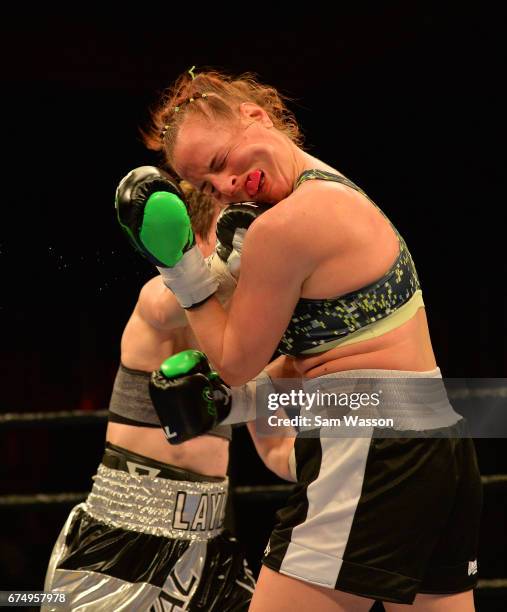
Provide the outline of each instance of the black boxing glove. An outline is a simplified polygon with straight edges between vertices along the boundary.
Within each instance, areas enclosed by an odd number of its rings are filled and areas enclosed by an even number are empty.
[[[215,427],[229,415],[231,404],[231,394],[230,389],[211,368],[205,354],[196,350],[187,350],[176,354],[165,360],[159,370],[152,373],[149,385],[150,396],[168,441],[172,444],[179,444],[209,431]]]
[[[122,179],[117,189],[115,203],[119,223],[133,245],[139,252],[157,266],[165,284],[175,295],[181,305],[185,308],[189,308],[202,302],[215,293],[218,283],[210,271],[195,242],[187,209],[182,193],[177,184],[164,171],[152,166],[144,166],[135,169]]]
[[[267,372],[263,371],[253,380],[239,387],[229,387],[211,367],[204,353],[196,350],[187,350],[176,354],[165,360],[159,370],[152,373],[149,384],[149,390],[151,399],[169,443],[176,445],[208,432],[220,424],[229,425],[248,422],[257,419],[257,385],[261,384],[262,394],[260,401],[271,392],[275,392],[272,382]]]
[[[216,230],[217,242],[215,250],[220,259],[226,264],[229,271],[236,280],[239,278],[240,266],[240,260],[244,241],[247,230],[257,217],[270,208],[270,206],[251,202],[236,204],[232,204],[225,208],[218,217]]]
[[[183,198],[183,194],[175,181],[165,171],[153,166],[142,166],[131,171],[122,179],[116,190],[115,205],[118,221],[122,229],[136,250],[156,266],[173,266],[181,250],[187,250],[194,242],[191,228],[189,223],[180,236],[179,245],[175,246],[158,230],[173,219],[167,215],[178,215],[185,220],[186,208]],[[155,194],[165,195],[166,206],[157,205],[158,198],[149,199]],[[174,204],[174,212],[170,204]]]

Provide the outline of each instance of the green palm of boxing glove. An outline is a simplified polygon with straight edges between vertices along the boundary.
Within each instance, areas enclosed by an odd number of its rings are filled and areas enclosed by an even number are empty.
[[[164,361],[159,370],[152,373],[149,385],[149,390],[151,399],[169,443],[176,445],[206,433],[215,427],[228,416],[231,408],[231,393],[229,388],[211,368],[205,355],[198,350],[187,350],[170,357]]]
[[[157,266],[172,267],[180,260],[184,252],[193,245],[194,239],[187,210],[183,199],[183,195],[176,182],[162,170],[152,166],[143,166],[130,171],[120,182],[116,191],[115,204],[118,222],[133,245],[140,253]],[[171,240],[166,239],[171,234]]]
[[[119,224],[135,248],[158,268],[166,285],[174,294],[184,308],[189,308],[203,302],[216,292],[218,284],[205,262],[195,243],[187,208],[181,191],[171,177],[158,168],[151,166],[143,166],[133,170],[122,179],[116,191],[115,205]]]

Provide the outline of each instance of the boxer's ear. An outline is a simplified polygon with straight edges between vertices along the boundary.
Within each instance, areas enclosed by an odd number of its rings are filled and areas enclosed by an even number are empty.
[[[273,123],[267,113],[263,108],[256,104],[252,102],[243,102],[240,106],[240,111],[242,118],[250,122],[254,121],[258,121],[265,127],[272,127]]]

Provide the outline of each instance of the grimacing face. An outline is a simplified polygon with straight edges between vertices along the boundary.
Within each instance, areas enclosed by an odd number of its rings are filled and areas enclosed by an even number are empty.
[[[224,120],[218,121],[200,117],[190,116],[180,127],[173,153],[172,164],[178,175],[204,193],[215,197],[221,205],[249,201],[275,204],[291,193],[295,177],[292,149],[294,145],[276,129],[265,111],[253,103],[245,103],[241,105],[237,120],[229,121]]]

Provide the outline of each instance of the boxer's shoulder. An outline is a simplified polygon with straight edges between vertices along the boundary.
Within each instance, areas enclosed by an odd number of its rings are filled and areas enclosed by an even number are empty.
[[[324,230],[329,230],[330,220],[333,224],[340,221],[340,216],[345,216],[347,211],[332,205],[336,203],[336,194],[316,190],[309,193],[300,192],[298,188],[286,198],[270,208],[260,216],[250,228],[250,240],[258,240],[273,235],[278,237],[283,242],[290,243],[294,240],[299,241],[306,241],[310,238],[320,236]]]

